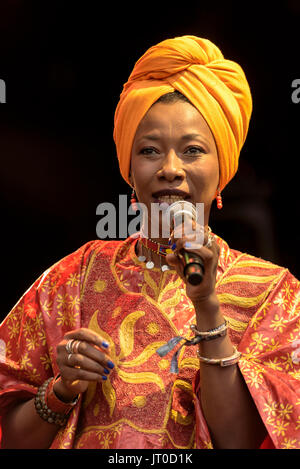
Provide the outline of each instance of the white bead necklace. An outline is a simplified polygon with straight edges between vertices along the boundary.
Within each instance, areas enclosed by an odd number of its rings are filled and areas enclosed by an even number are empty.
[[[141,244],[142,249],[145,248],[149,254],[150,259],[147,260],[147,257],[143,255],[138,256],[138,260],[145,263],[145,267],[150,270],[155,267],[152,256],[152,251],[159,255],[160,263],[160,268],[162,272],[164,272],[171,269],[167,263],[162,264],[162,258],[165,258],[166,254],[172,251],[169,246],[164,245],[157,243],[152,240],[148,238],[140,238],[139,241]]]

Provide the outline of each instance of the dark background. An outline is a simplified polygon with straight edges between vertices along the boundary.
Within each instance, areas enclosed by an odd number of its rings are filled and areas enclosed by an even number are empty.
[[[292,81],[300,77],[299,50],[300,1],[262,2],[201,2],[148,2],[130,3],[84,1],[0,0],[0,78],[6,81],[7,104],[0,108],[0,145],[1,261],[2,282],[0,319],[5,316],[23,293],[45,269],[89,240],[96,239],[96,205],[105,201],[117,203],[119,194],[130,194],[130,190],[119,174],[112,134],[114,111],[122,89],[135,63],[147,48],[166,38],[189,34],[205,37],[216,43],[226,58],[237,61],[244,69],[253,94],[254,108],[247,141],[241,153],[239,173],[223,192],[223,211],[213,210],[210,222],[213,231],[226,239],[232,247],[266,259],[289,268],[296,277],[300,277],[298,246],[298,216],[300,203],[298,178],[300,104],[291,102]]]

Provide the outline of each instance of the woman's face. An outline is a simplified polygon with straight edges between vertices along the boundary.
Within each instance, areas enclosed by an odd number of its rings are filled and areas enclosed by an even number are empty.
[[[184,199],[193,203],[204,203],[205,224],[208,224],[210,208],[218,187],[219,175],[219,167],[217,150],[213,136],[205,120],[195,107],[186,102],[178,101],[174,103],[157,103],[152,106],[140,123],[136,133],[132,148],[130,181],[135,190],[138,201],[146,205],[149,213],[151,213],[151,203],[170,203]]]

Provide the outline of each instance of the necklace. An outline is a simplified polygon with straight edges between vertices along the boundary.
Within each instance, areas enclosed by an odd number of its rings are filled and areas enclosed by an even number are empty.
[[[139,240],[142,246],[144,246],[146,249],[150,254],[150,260],[147,261],[146,256],[142,255],[137,257],[140,262],[146,262],[145,266],[146,266],[147,269],[153,269],[154,267],[154,263],[152,259],[152,252],[153,252],[159,255],[160,261],[160,268],[163,272],[170,269],[171,268],[167,265],[169,264],[163,264],[162,266],[161,259],[166,257],[166,254],[171,253],[173,252],[169,245],[165,245],[160,243],[157,243],[149,238],[144,238],[140,237]]]

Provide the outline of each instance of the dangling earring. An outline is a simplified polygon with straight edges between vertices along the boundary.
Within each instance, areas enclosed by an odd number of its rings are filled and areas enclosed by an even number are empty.
[[[217,207],[218,209],[222,209],[223,206],[221,192],[219,188],[218,189],[217,195],[216,197],[217,203]]]
[[[135,190],[133,188],[132,192],[131,197],[130,201],[131,199],[131,205],[133,210],[136,211],[138,210],[137,201],[135,194]]]

